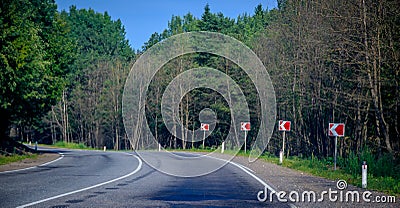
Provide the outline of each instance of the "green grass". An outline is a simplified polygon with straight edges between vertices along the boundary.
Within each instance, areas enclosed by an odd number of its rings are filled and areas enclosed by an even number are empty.
[[[52,145],[51,146],[55,147],[71,149],[75,149],[90,150],[96,150],[95,148],[87,147],[85,144],[81,143],[70,143],[62,141],[59,141],[54,144]]]
[[[28,158],[36,158],[39,156],[36,154],[30,154],[20,155],[14,154],[10,156],[8,156],[0,155],[0,165],[3,165],[8,164],[14,162],[21,161]]]
[[[333,180],[346,180],[347,183],[360,187],[362,186],[361,181],[361,165],[359,168],[359,174],[350,174],[347,170],[337,167],[337,171],[333,170],[333,165],[330,160],[313,158],[306,159],[295,157],[290,157],[284,159],[282,166],[308,173],[312,175],[321,177]],[[369,190],[374,190],[386,193],[392,195],[400,196],[400,180],[394,178],[390,176],[383,176],[377,177],[371,174],[368,174],[368,184],[367,186]],[[274,156],[268,155],[264,155],[260,158],[266,161],[277,164],[279,163],[279,158]]]

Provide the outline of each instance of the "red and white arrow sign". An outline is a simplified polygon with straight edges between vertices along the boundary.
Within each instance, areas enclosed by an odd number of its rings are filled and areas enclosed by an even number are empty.
[[[250,122],[241,122],[241,130],[244,131],[250,131]]]
[[[201,123],[201,125],[200,129],[203,131],[209,131],[209,124]]]
[[[279,120],[279,131],[290,131],[291,122],[289,121],[287,121]]]
[[[329,123],[329,130],[328,135],[330,136],[334,136],[343,137],[344,135],[345,128],[345,124],[343,123]]]

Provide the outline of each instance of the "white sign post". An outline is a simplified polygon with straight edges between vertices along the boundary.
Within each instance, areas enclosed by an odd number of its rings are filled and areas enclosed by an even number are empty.
[[[204,132],[203,135],[203,142],[202,146],[203,144],[203,150],[205,147],[205,140],[206,136],[205,138],[206,131],[209,131],[209,124],[203,123],[201,123],[201,125],[200,129]]]
[[[282,148],[280,152],[280,159],[279,161],[281,165],[283,162],[284,153],[285,147],[285,133],[286,131],[290,131],[291,122],[289,121],[287,121],[279,120],[279,131],[282,131],[283,137]]]
[[[337,137],[342,137],[344,136],[345,124],[343,123],[329,123],[329,128],[328,135],[331,136],[335,136],[335,142],[334,159],[334,170],[336,170],[337,158]]]
[[[250,122],[241,122],[241,130],[245,132],[245,136],[244,141],[245,139],[244,146],[244,151],[246,155],[247,137],[247,131],[250,131]]]
[[[362,168],[362,188],[367,188],[367,165],[366,161],[363,161]]]

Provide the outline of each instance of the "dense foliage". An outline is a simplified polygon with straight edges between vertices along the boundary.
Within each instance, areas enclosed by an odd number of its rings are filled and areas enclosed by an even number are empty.
[[[277,98],[278,119],[292,120],[292,131],[288,133],[287,154],[302,156],[332,157],[334,149],[333,138],[327,137],[328,122],[342,122],[346,124],[346,136],[339,139],[339,155],[356,163],[355,155],[362,157],[361,151],[366,148],[376,157],[385,156],[398,164],[400,147],[400,96],[399,92],[400,70],[400,2],[393,0],[312,1],[306,0],[291,0],[279,1],[279,8],[267,10],[257,5],[254,14],[244,14],[234,19],[226,17],[221,13],[213,13],[207,4],[202,15],[198,18],[189,13],[183,16],[172,16],[167,29],[159,33],[154,33],[144,45],[142,51],[134,52],[125,38],[125,30],[120,20],[112,20],[109,14],[71,7],[69,11],[57,12],[53,0],[17,0],[1,4],[1,48],[0,59],[1,71],[0,100],[2,120],[2,133],[10,132],[21,140],[37,140],[48,143],[59,141],[83,143],[91,147],[107,146],[115,149],[140,148],[139,141],[130,141],[125,134],[121,116],[121,97],[125,79],[136,57],[155,44],[175,34],[193,31],[211,31],[223,33],[242,41],[258,55],[267,68],[273,82]],[[228,60],[208,54],[189,54],[171,61],[160,70],[152,81],[147,97],[146,116],[153,133],[165,148],[183,148],[202,147],[202,143],[184,142],[171,136],[162,121],[160,106],[163,91],[169,82],[178,74],[193,67],[206,66],[216,68],[232,77],[244,91],[249,104],[253,129],[249,133],[248,148],[256,135],[259,121],[259,100],[253,85],[240,68]],[[205,89],[196,89],[186,95],[182,100],[178,116],[188,129],[199,128],[198,114],[202,108],[212,108],[217,114],[219,123],[216,129],[203,145],[216,148],[223,140],[230,125],[230,112],[228,103],[215,92]],[[276,130],[267,148],[270,153],[277,154],[281,147],[281,134]]]
[[[0,8],[0,68],[1,72],[0,81],[0,111],[1,117],[0,128],[1,146],[7,146],[6,138],[8,137],[8,127],[13,123],[20,126],[30,126],[36,124],[37,118],[49,110],[50,107],[55,104],[61,94],[62,90],[66,84],[64,76],[69,73],[68,65],[73,62],[74,58],[75,45],[68,35],[68,29],[65,22],[56,10],[56,6],[53,1],[31,0],[2,1]]]
[[[287,146],[287,154],[308,156],[329,157],[333,155],[334,139],[327,136],[328,122],[342,122],[346,124],[346,136],[339,140],[339,155],[345,157],[353,152],[358,152],[367,146],[377,155],[389,153],[398,159],[400,141],[399,126],[399,37],[400,33],[399,24],[400,17],[396,12],[400,5],[395,1],[356,1],[347,2],[325,1],[316,2],[310,1],[280,1],[280,8],[268,11],[256,6],[254,15],[239,16],[236,20],[225,17],[221,14],[210,13],[210,9],[207,5],[200,20],[188,14],[183,17],[172,17],[168,28],[161,33],[154,33],[144,47],[145,49],[170,36],[178,33],[203,30],[221,32],[236,38],[251,47],[265,64],[273,80],[277,97],[278,119],[291,120],[293,127]],[[178,60],[173,66],[178,72],[184,70],[181,65],[189,68],[195,66],[212,66],[231,76],[244,87],[248,80],[230,63],[225,60],[203,55],[197,56],[193,55],[191,63],[187,61],[180,65]],[[181,121],[190,121],[185,125],[198,127],[200,123],[196,119],[196,110],[203,102],[210,103],[212,99],[204,99],[209,92],[204,91],[201,97],[193,91],[182,103],[186,110],[182,109]],[[267,150],[275,154],[280,150],[281,136],[280,132],[275,132]],[[254,107],[257,114],[257,100],[252,93],[247,93],[248,102]],[[217,144],[223,134],[217,131],[214,137],[210,137],[209,146]],[[169,81],[165,76],[154,86],[162,86]],[[153,115],[147,117],[160,119],[161,114],[155,115],[156,109],[151,109]],[[174,144],[168,134],[164,137],[172,148]],[[161,122],[160,130],[159,136],[166,132]],[[257,115],[251,122],[257,125]],[[157,90],[162,95],[162,87]],[[159,94],[152,97],[160,98]],[[189,119],[184,118],[188,113]]]

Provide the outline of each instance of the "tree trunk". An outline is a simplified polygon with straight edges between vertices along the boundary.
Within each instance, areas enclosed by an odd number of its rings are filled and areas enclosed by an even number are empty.
[[[0,138],[1,144],[0,142],[0,146],[2,149],[4,144],[5,145],[6,140],[10,139],[9,138],[8,132],[8,128],[10,124],[10,120],[11,116],[7,110],[1,109],[0,110],[0,114],[2,115],[2,119],[0,119]]]
[[[365,53],[365,59],[368,78],[372,99],[375,112],[376,123],[376,127],[378,132],[383,138],[385,142],[387,150],[391,153],[393,151],[390,143],[389,132],[389,126],[385,121],[383,113],[380,102],[381,100],[381,96],[379,88],[380,83],[378,75],[379,73],[379,68],[377,65],[377,60],[376,56],[374,56],[372,68],[373,71],[371,71],[370,64],[370,51],[369,53],[370,48],[368,40],[367,21],[367,10],[365,0],[362,0],[363,14],[362,18],[363,22],[364,43]],[[377,47],[380,48],[379,44]]]

